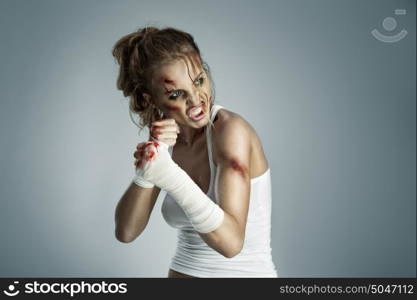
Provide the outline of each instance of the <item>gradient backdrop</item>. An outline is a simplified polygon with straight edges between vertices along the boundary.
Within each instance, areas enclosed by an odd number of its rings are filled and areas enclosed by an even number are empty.
[[[140,137],[129,117],[127,100],[116,88],[117,66],[111,55],[111,48],[120,37],[145,25],[172,26],[189,32],[194,36],[212,70],[216,86],[216,102],[247,119],[259,133],[271,168],[273,185],[272,238],[273,258],[281,277],[416,277],[416,9],[414,0],[380,1],[347,0],[283,1],[125,1],[32,1],[0,0],[0,7],[0,126],[0,169],[0,277],[166,277],[170,260],[176,245],[176,230],[168,226],[162,218],[160,196],[146,231],[131,244],[118,243],[114,235],[114,214],[116,205],[134,175],[133,156],[136,144],[147,138],[144,132]],[[387,35],[395,35],[405,28],[409,35],[395,43],[384,43],[370,35],[374,28]],[[406,15],[395,15],[394,9],[406,9]]]

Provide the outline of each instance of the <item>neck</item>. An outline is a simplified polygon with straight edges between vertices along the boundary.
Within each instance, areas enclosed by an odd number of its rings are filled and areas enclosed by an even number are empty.
[[[205,126],[201,128],[195,129],[196,128],[184,127],[180,125],[180,134],[178,134],[177,142],[178,142],[183,145],[189,147],[193,146],[205,133]]]

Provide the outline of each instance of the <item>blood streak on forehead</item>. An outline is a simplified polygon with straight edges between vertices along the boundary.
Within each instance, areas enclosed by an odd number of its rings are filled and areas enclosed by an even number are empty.
[[[161,80],[162,81],[165,83],[175,86],[175,81],[169,79],[164,77],[162,77]]]
[[[166,84],[170,85],[174,87],[176,87],[176,84],[174,80],[170,80],[170,79],[165,77],[161,77],[160,80],[162,82]],[[169,96],[170,92],[167,88],[166,86],[165,89],[166,90],[164,94]]]

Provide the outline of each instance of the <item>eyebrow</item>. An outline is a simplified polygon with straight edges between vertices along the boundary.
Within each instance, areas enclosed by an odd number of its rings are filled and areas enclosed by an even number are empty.
[[[194,83],[204,72],[204,70],[200,72],[193,81]],[[167,95],[176,90],[173,89],[171,90],[167,90],[166,86],[165,88],[166,90],[165,95]]]

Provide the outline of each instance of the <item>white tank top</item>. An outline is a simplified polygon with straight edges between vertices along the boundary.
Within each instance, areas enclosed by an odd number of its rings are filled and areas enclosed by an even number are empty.
[[[168,193],[165,197],[161,209],[163,217],[170,226],[178,229],[178,242],[176,250],[169,267],[175,271],[197,277],[278,277],[276,269],[271,256],[270,238],[271,226],[271,189],[270,168],[265,173],[251,180],[250,199],[244,245],[241,252],[232,258],[226,258],[207,245],[194,229],[182,209]],[[206,129],[206,135],[211,176],[207,196],[216,203],[214,181],[217,169],[212,160],[211,129],[209,122]],[[211,111],[211,120],[213,121],[218,110],[224,107],[214,104]],[[172,146],[169,150],[172,156]]]

